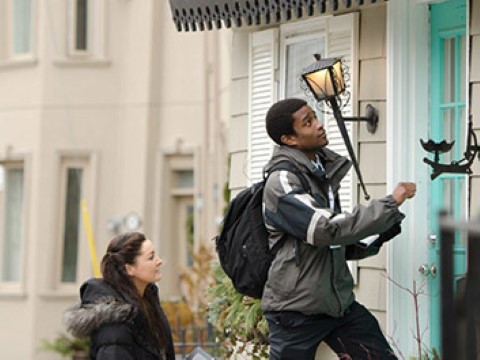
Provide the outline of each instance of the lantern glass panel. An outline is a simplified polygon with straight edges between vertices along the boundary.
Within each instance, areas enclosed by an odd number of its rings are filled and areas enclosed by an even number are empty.
[[[309,73],[304,74],[303,76],[318,101],[320,101],[332,97],[337,96],[345,91],[345,84],[342,67],[340,58],[331,65]],[[333,75],[334,79],[331,79]]]
[[[344,92],[345,90],[345,82],[343,73],[342,64],[341,60],[338,60],[333,66],[334,75],[336,80],[336,94],[338,95]]]
[[[304,77],[315,96],[318,101],[331,97],[336,95],[333,87],[333,83],[328,68],[326,68],[304,75]]]

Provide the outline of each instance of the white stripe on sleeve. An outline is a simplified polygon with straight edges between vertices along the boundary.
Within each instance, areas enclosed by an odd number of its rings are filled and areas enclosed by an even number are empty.
[[[280,172],[280,182],[282,186],[285,193],[287,194],[291,192],[292,190],[292,188],[288,181],[287,175],[288,173],[288,171],[282,170]]]
[[[314,234],[315,233],[316,225],[318,221],[322,215],[320,212],[315,212],[312,217],[308,227],[307,233],[307,237],[306,239],[307,243],[314,245]]]

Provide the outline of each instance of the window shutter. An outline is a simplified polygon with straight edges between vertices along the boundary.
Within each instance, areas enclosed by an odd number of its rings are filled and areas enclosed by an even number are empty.
[[[277,82],[275,78],[275,74],[278,67],[278,29],[270,29],[265,31],[255,32],[250,35],[249,74],[250,81],[249,90],[249,99],[248,164],[248,177],[250,184],[261,180],[263,167],[267,163],[271,156],[273,147],[273,143],[266,132],[265,125],[265,115],[269,108],[277,99]]]
[[[351,116],[355,109],[356,97],[356,79],[358,58],[357,60],[358,13],[345,14],[347,15],[333,17],[329,19],[327,30],[327,57],[342,57],[349,74],[348,88],[347,89],[350,93],[350,98],[347,104],[341,111],[344,116]],[[344,156],[349,157],[335,119],[331,114],[326,117],[326,125],[329,141],[328,148]],[[351,211],[353,200],[356,194],[352,170],[350,170],[346,177],[342,181],[339,195],[343,211]],[[351,122],[346,122],[346,127],[355,149],[355,145],[356,139],[352,139],[353,131],[353,126]]]

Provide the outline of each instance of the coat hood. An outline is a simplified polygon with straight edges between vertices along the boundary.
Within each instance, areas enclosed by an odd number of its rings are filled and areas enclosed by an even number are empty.
[[[73,335],[77,337],[84,337],[89,336],[97,329],[108,324],[119,323],[127,321],[133,318],[136,312],[136,308],[131,304],[122,299],[119,293],[117,292],[100,279],[90,279],[80,287],[81,303],[78,303],[69,308],[64,314],[64,320],[67,330]]]

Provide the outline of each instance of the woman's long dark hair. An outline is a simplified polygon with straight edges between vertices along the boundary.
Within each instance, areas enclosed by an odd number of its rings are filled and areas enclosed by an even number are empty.
[[[121,293],[131,299],[137,300],[145,316],[149,330],[158,349],[166,351],[168,347],[168,343],[165,326],[159,312],[158,305],[159,300],[157,293],[147,286],[143,296],[140,295],[133,281],[126,271],[126,264],[133,265],[140,254],[141,247],[146,238],[144,234],[137,232],[132,232],[119,235],[112,239],[102,260],[101,265],[101,269],[104,281]]]

